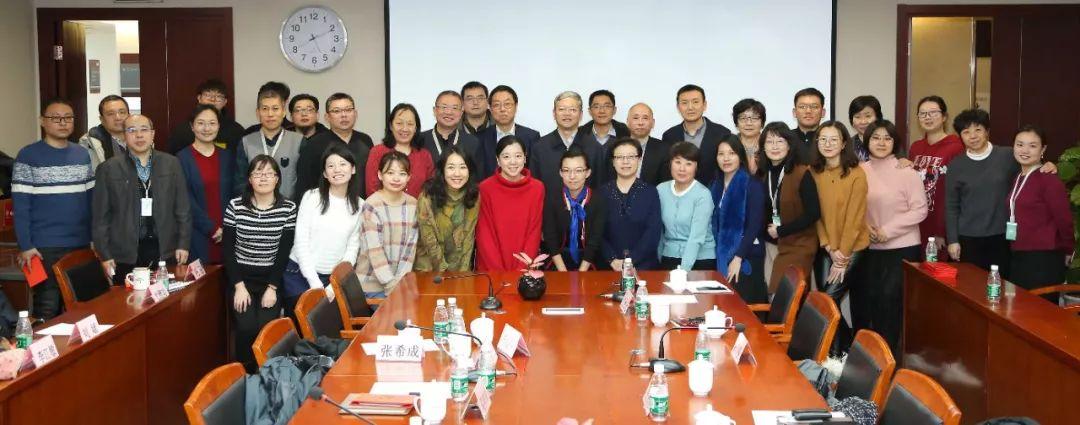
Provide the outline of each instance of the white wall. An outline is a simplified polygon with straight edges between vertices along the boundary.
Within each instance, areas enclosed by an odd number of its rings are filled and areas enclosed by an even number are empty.
[[[110,23],[97,21],[81,21],[85,26],[85,39],[87,86],[89,90],[90,73],[89,60],[98,60],[100,64],[99,68],[100,74],[100,93],[87,93],[86,102],[89,128],[96,125],[99,116],[97,109],[101,99],[111,94],[120,94],[120,66],[116,26]]]

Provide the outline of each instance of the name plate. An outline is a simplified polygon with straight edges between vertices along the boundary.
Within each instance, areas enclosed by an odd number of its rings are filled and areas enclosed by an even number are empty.
[[[82,342],[86,342],[100,334],[102,330],[100,327],[95,314],[92,314],[87,317],[76,322],[75,327],[71,336],[69,339],[69,343]]]
[[[620,312],[624,315],[629,314],[632,307],[634,303],[634,292],[630,289],[626,289],[624,293],[622,300],[620,303]]]
[[[188,276],[192,281],[197,280],[205,276],[206,272],[199,259],[196,260],[187,265]]]
[[[744,333],[740,332],[731,350],[731,356],[735,364],[739,364],[743,358],[744,353],[749,362],[754,363],[753,353],[751,353],[748,339]]]
[[[489,412],[492,404],[492,393],[487,389],[489,377],[480,377],[476,385],[476,390],[474,391],[476,400],[476,404],[479,408],[480,413],[482,418],[486,420],[489,416]]]
[[[402,336],[380,335],[377,339],[375,355],[377,361],[414,362],[421,362],[424,353],[422,339],[409,336]]]
[[[505,324],[498,343],[496,347],[498,351],[509,357],[513,357],[518,351],[527,357],[531,355],[520,331],[517,330],[508,324]]]
[[[39,368],[50,362],[59,356],[59,353],[53,338],[50,334],[30,344],[27,350],[27,354],[24,363],[20,369],[25,370],[35,368]]]
[[[162,283],[156,283],[149,286],[148,290],[154,303],[158,303],[168,297],[169,293]]]

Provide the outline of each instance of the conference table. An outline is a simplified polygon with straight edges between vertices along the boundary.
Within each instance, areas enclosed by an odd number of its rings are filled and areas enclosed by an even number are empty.
[[[14,380],[0,381],[0,425],[93,424],[187,424],[182,404],[203,375],[227,361],[227,332],[223,269],[219,266],[207,266],[205,276],[156,303],[143,291],[132,291],[118,286],[89,301],[72,306],[64,313],[35,328],[35,332],[60,323],[74,323],[94,313],[99,323],[114,326],[86,342],[70,343],[67,336],[53,336],[60,356],[41,367],[20,373]]]
[[[531,356],[516,355],[513,359],[520,375],[498,377],[487,422],[498,424],[553,424],[561,418],[594,419],[599,423],[648,423],[641,400],[651,377],[651,370],[630,367],[633,349],[643,351],[634,361],[641,362],[655,356],[662,332],[671,326],[656,326],[619,313],[619,304],[600,296],[614,289],[620,275],[615,272],[547,272],[547,292],[540,300],[524,301],[515,289],[520,272],[492,273],[503,308],[486,316],[494,320],[496,341],[506,323],[521,331]],[[672,318],[700,316],[714,305],[745,326],[754,360],[735,364],[729,354],[737,333],[732,330],[709,342],[715,365],[712,390],[707,397],[694,397],[689,389],[687,372],[668,374],[670,397],[670,424],[692,423],[694,415],[709,405],[741,424],[752,424],[751,410],[788,410],[800,408],[826,408],[826,404],[737,294],[695,294],[696,303],[672,305]],[[488,279],[482,276],[451,278],[449,273],[437,284],[432,273],[415,273],[406,276],[321,381],[327,395],[340,402],[350,393],[367,393],[376,382],[449,380],[452,362],[443,351],[427,352],[421,363],[377,362],[363,352],[360,342],[374,342],[378,335],[395,335],[394,322],[407,319],[420,326],[431,326],[436,300],[454,295],[468,322],[480,316],[479,303],[488,293]],[[358,423],[328,404],[306,400],[290,424]],[[665,338],[666,356],[686,364],[692,359],[697,330],[674,330]],[[650,294],[673,292],[664,284],[668,272],[642,272],[638,278],[646,281]],[[545,307],[584,307],[583,316],[546,316],[540,310]],[[444,423],[457,423],[463,404],[450,401]],[[367,416],[379,424],[407,423],[406,416]],[[716,272],[691,272],[689,280],[723,280]],[[485,423],[476,410],[466,412],[464,423]],[[509,368],[500,360],[500,371]]]
[[[955,279],[938,279],[912,262],[904,265],[905,281],[905,322],[902,367],[916,370],[931,376],[945,388],[962,412],[962,424],[973,424],[990,418],[1006,416],[1029,416],[1044,425],[1077,423],[1077,402],[1080,398],[1080,319],[1046,300],[1008,282],[1004,282],[1003,297],[995,304],[986,299],[986,271],[968,263],[948,263],[958,268]]]

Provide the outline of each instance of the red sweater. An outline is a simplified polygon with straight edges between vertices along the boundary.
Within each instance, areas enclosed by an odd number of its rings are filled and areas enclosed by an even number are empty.
[[[1074,251],[1073,219],[1065,186],[1057,175],[1036,171],[1031,173],[1016,199],[1015,217],[1017,224],[1017,239],[1011,242],[1012,251],[1058,250],[1066,255]],[[1017,179],[1021,178],[1022,174],[1014,180],[1009,195],[1013,195],[1012,188],[1016,187]]]
[[[481,272],[513,270],[521,269],[524,265],[512,256],[516,253],[523,252],[530,257],[534,257],[538,254],[541,236],[544,196],[544,185],[538,180],[531,177],[528,169],[522,169],[524,178],[514,183],[502,178],[500,170],[480,183],[480,208],[476,232],[476,270]]]
[[[924,244],[927,237],[934,236],[941,240],[945,238],[945,184],[948,165],[954,157],[964,152],[964,146],[958,135],[949,134],[944,138],[931,146],[925,137],[913,143],[909,150],[909,156],[913,162],[916,169],[922,178],[928,204],[926,218],[920,225],[920,233]]]
[[[405,192],[415,198],[419,198],[424,184],[434,173],[434,164],[431,156],[427,149],[419,148],[413,148],[408,156],[410,167],[410,177],[406,187]],[[378,178],[378,167],[383,157],[393,149],[382,144],[377,144],[370,151],[365,169],[365,178],[366,196],[370,196],[382,187],[381,182]]]

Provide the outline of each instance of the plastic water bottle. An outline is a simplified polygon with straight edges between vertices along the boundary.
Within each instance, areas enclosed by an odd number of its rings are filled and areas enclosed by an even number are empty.
[[[636,273],[629,250],[624,250],[624,259],[622,264],[621,277],[621,290],[625,292],[633,289],[637,281]]]
[[[468,395],[469,389],[469,379],[468,375],[469,369],[469,357],[454,356],[454,368],[451,377],[451,394],[454,401],[459,402],[465,401]]]
[[[456,297],[449,297],[447,300],[447,307],[450,320],[452,322],[458,308],[456,301]]]
[[[447,339],[447,335],[446,331],[450,323],[449,313],[447,308],[443,299],[438,299],[437,302],[433,317],[434,325],[434,341],[437,343],[445,343]]]
[[[699,330],[696,339],[694,353],[694,360],[702,359],[701,360],[711,361],[711,350],[708,345],[707,328],[705,324],[700,324],[698,330]]]
[[[165,261],[158,261],[158,268],[155,274],[155,283],[160,283],[167,290],[169,289],[170,285],[169,273]]]
[[[448,335],[449,351],[452,356],[460,355],[471,356],[471,340],[469,337],[460,335]],[[451,310],[452,314],[449,331],[461,333],[467,332],[463,316],[463,311],[459,308]]]
[[[928,241],[925,252],[925,262],[938,262],[938,255],[935,237],[928,237]]]
[[[487,384],[486,387],[489,391],[493,391],[495,388],[495,383],[497,356],[494,348],[490,344],[486,344],[480,349],[479,363],[478,367],[479,371],[479,378],[486,379]]]
[[[986,292],[987,298],[991,303],[995,303],[999,301],[1001,297],[1001,293],[1002,285],[998,265],[991,265],[989,274],[987,280]]]
[[[27,349],[31,343],[33,338],[33,332],[29,318],[28,311],[20,311],[18,320],[15,331],[16,342],[17,348]]]
[[[647,394],[648,394],[649,416],[652,421],[657,422],[666,422],[669,412],[669,394],[667,381],[662,364],[654,364],[654,373],[650,381]]]
[[[635,304],[634,306],[636,319],[640,322],[649,320],[649,305],[647,300],[648,292],[644,281],[639,281],[637,290],[635,294]]]

